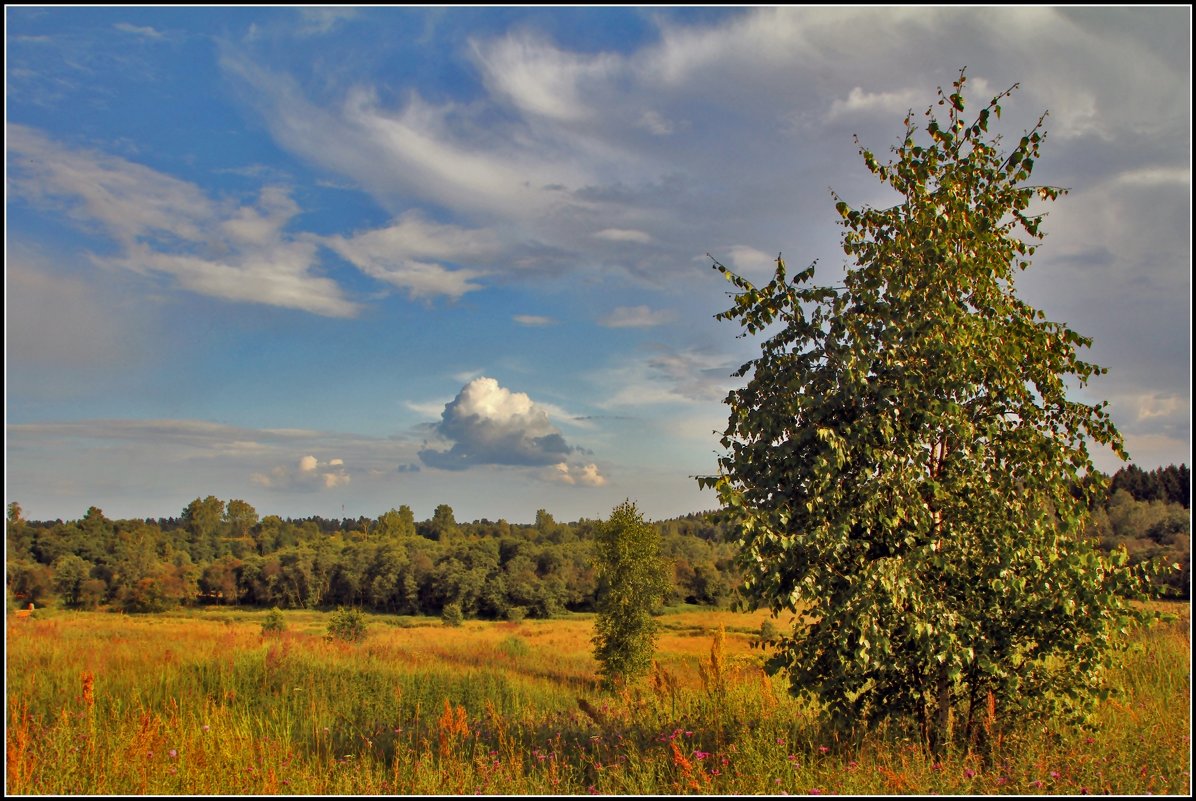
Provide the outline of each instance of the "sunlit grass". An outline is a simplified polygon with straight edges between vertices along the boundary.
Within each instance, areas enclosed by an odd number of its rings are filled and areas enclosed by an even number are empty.
[[[664,616],[656,669],[645,683],[618,695],[599,692],[591,650],[592,616],[505,623],[470,621],[452,628],[430,619],[372,615],[365,642],[352,645],[326,640],[327,613],[287,612],[284,634],[262,635],[263,610],[212,610],[148,617],[45,611],[30,619],[8,621],[7,791],[37,794],[438,794],[909,793],[1187,793],[1190,787],[1190,645],[1186,606],[1176,605],[1180,620],[1135,633],[1134,646],[1115,677],[1125,694],[1103,705],[1093,732],[1057,727],[1016,732],[995,755],[952,754],[936,764],[896,731],[878,731],[851,747],[821,733],[808,709],[785,694],[783,679],[767,677],[760,668],[761,651],[750,647],[767,615],[687,610]]]

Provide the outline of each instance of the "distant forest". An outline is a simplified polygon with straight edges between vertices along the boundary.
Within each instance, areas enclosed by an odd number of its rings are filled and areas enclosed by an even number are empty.
[[[528,526],[486,520],[458,523],[450,506],[440,505],[429,520],[417,522],[406,504],[373,519],[261,518],[247,502],[209,497],[192,501],[178,518],[110,520],[95,506],[77,521],[25,521],[18,503],[9,503],[6,531],[7,606],[43,605],[55,599],[65,607],[147,613],[200,604],[293,608],[357,607],[406,615],[440,615],[446,605],[457,603],[467,617],[494,619],[549,618],[566,611],[592,611],[600,589],[593,566],[591,535],[597,521],[558,522],[543,509]],[[1109,482],[1106,501],[1094,508],[1089,531],[1106,550],[1124,545],[1134,562],[1161,556],[1183,568],[1166,579],[1171,597],[1190,598],[1190,473],[1185,464],[1146,471],[1131,465],[1119,470]],[[718,513],[705,512],[657,522],[668,567],[669,592],[664,602],[725,606],[738,588],[734,534]]]

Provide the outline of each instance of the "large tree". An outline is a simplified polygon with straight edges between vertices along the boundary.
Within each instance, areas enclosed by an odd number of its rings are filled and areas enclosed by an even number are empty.
[[[661,538],[657,528],[644,521],[634,504],[628,501],[614,508],[609,519],[596,527],[594,534],[595,563],[599,584],[595,630],[593,641],[604,685],[612,688],[645,674],[650,669],[659,627],[651,613],[661,603],[667,587],[664,563],[660,556]]]
[[[780,257],[773,281],[760,288],[715,263],[736,288],[733,307],[717,317],[740,322],[746,334],[768,333],[760,354],[737,372],[750,381],[726,399],[731,409],[718,476],[703,478],[738,520],[746,596],[776,612],[802,612],[791,636],[781,638],[769,664],[788,673],[794,692],[818,699],[829,722],[846,727],[895,717],[917,722],[928,746],[938,753],[954,733],[963,741],[1024,714],[1078,709],[1099,688],[1113,635],[1129,613],[1120,596],[1142,585],[1118,552],[1107,558],[1081,536],[1091,494],[1104,489],[1081,480],[1090,469],[1089,442],[1110,447],[1124,458],[1122,441],[1102,404],[1087,405],[1068,396],[1103,370],[1076,356],[1091,341],[1018,299],[1013,286],[1041,238],[1042,206],[1065,190],[1028,183],[1044,139],[1043,118],[1007,151],[987,132],[1013,88],[995,97],[972,118],[965,117],[964,73],[927,113],[923,136],[911,116],[888,164],[861,147],[864,165],[902,199],[891,208],[853,208],[839,199],[847,266],[841,286],[812,286],[814,265],[789,279]]]

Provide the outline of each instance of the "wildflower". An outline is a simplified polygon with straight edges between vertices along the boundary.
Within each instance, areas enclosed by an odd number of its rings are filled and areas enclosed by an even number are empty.
[[[785,739],[783,738],[776,738],[776,744],[777,744],[781,745],[785,743]]]
[[[859,767],[859,763],[855,760],[850,760],[846,767],[850,770],[854,770]]]
[[[170,749],[169,751],[169,755],[171,759],[176,759],[178,755],[178,753],[176,749]]]
[[[976,771],[971,768],[964,769],[964,774],[968,779],[972,779],[976,775]]]
[[[92,707],[94,703],[94,675],[87,671],[84,671],[81,676],[82,684],[82,701],[88,708]]]
[[[809,795],[820,795],[823,791],[819,788],[815,787],[809,790]]]
[[[599,793],[595,785],[590,785],[587,789],[588,793],[592,795],[597,795]]]
[[[699,760],[703,760],[712,755],[708,752],[706,752],[699,750],[694,750],[693,755]]]
[[[830,749],[826,746],[824,745],[819,747],[818,749],[820,753],[824,754],[828,753]]]
[[[1043,785],[1044,783],[1040,780],[1035,780],[1030,784],[1034,787],[1040,789]]]
[[[1003,786],[1009,782],[1009,778],[1005,776],[999,776],[996,782],[998,786]]]
[[[210,726],[206,724],[201,727],[202,732],[207,732],[210,730]]]
[[[1051,779],[1058,779],[1060,775],[1057,771],[1053,771],[1048,772]]]

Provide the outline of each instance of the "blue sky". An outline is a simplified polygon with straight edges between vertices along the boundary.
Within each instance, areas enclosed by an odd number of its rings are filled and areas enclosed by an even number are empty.
[[[691,477],[715,471],[730,375],[757,347],[712,316],[725,307],[727,285],[710,267],[708,252],[747,276],[767,276],[777,252],[829,283],[844,266],[831,189],[855,206],[888,200],[860,161],[853,137],[880,154],[896,141],[907,110],[923,111],[966,65],[973,103],[1020,82],[999,129],[1014,138],[1048,109],[1048,138],[1034,178],[1072,190],[1049,211],[1046,242],[1018,286],[1024,298],[1096,341],[1087,357],[1110,370],[1079,397],[1108,400],[1134,462],[1146,468],[1190,460],[1191,316],[1191,9],[399,8],[6,8],[6,493],[31,519],[78,518],[93,504],[112,517],[176,516],[193,497],[245,498],[262,514],[372,517],[405,503],[422,519],[447,502],[460,518],[529,522],[540,507],[563,519],[603,517],[626,497],[655,519],[716,506]],[[1113,454],[1098,453],[1097,466],[1116,470]]]

